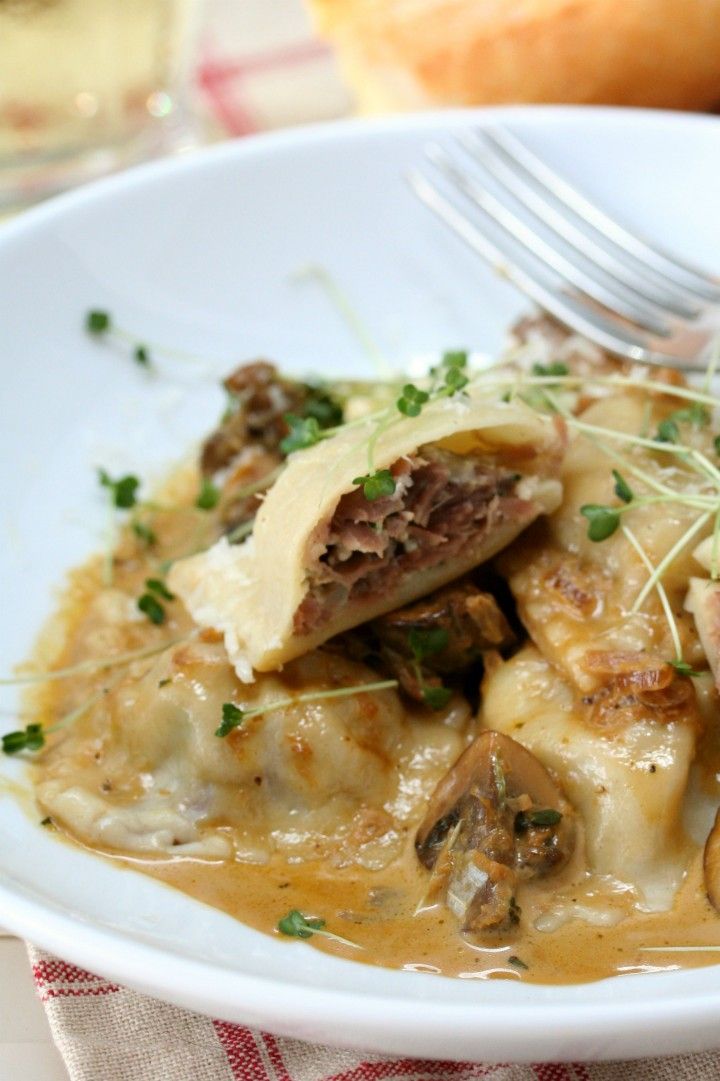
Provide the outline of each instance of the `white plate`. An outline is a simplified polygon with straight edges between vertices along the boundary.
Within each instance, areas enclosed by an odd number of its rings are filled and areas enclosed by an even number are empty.
[[[266,354],[299,371],[360,372],[368,366],[360,347],[316,283],[293,279],[306,264],[322,265],[343,286],[388,356],[403,360],[421,351],[464,346],[495,350],[523,302],[414,204],[402,180],[403,169],[418,160],[427,137],[475,121],[503,119],[561,170],[614,210],[700,264],[717,265],[720,248],[720,121],[710,118],[629,111],[539,108],[343,124],[247,140],[183,160],[151,165],[63,197],[5,226],[0,235],[0,356],[2,367],[2,600],[0,655],[4,671],[26,656],[64,570],[99,546],[104,521],[94,468],[135,469],[144,477],[156,476],[215,421],[223,399],[213,383],[238,359]],[[701,1049],[719,1044],[720,973],[717,969],[628,977],[578,987],[542,987],[502,981],[474,982],[382,970],[327,957],[306,944],[272,940],[160,884],[60,843],[9,798],[0,799],[0,923],[70,960],[179,1005],[302,1038],[420,1056],[485,1060],[588,1059]],[[90,307],[105,307],[142,338],[202,352],[210,361],[162,360],[162,377],[149,378],[124,355],[91,343],[81,330],[82,314]],[[14,727],[6,692],[0,701],[2,729]],[[19,763],[3,760],[3,776],[22,776]]]

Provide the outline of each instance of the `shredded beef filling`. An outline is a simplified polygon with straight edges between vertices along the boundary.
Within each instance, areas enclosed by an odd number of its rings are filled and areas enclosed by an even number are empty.
[[[348,600],[371,600],[393,588],[401,577],[436,565],[456,556],[471,543],[476,543],[509,514],[527,511],[527,503],[512,496],[519,475],[508,469],[470,455],[459,455],[427,445],[411,457],[401,459],[391,467],[396,484],[394,494],[370,502],[360,488],[342,497],[329,525],[325,548],[316,565],[309,572],[311,587],[294,616],[294,633],[306,635],[328,621],[336,610]]]

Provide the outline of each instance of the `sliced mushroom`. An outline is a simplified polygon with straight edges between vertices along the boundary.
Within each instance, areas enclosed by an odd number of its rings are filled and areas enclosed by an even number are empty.
[[[515,895],[519,881],[556,871],[571,855],[574,845],[574,813],[546,768],[525,747],[501,733],[489,731],[479,736],[437,786],[416,837],[416,852],[422,864],[433,871],[431,891],[433,897],[444,895],[445,902],[459,921],[463,931],[476,933],[512,927],[518,917]]]
[[[713,907],[720,913],[720,810],[719,808],[712,828],[707,839],[704,850],[703,866],[705,886],[708,899]]]
[[[381,669],[398,680],[404,692],[417,701],[424,701],[424,690],[443,686],[442,677],[462,673],[485,656],[487,651],[500,649],[511,644],[516,638],[494,595],[480,589],[467,578],[434,592],[420,601],[396,610],[376,619],[344,637],[344,648],[354,656],[378,665]],[[413,633],[434,633],[439,631],[444,634],[445,644],[418,662],[411,647]]]

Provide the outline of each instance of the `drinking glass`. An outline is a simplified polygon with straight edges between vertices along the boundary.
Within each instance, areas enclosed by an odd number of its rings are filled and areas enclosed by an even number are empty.
[[[0,208],[12,208],[99,174],[194,143],[198,134],[191,98],[192,67],[200,19],[201,0],[0,0]]]

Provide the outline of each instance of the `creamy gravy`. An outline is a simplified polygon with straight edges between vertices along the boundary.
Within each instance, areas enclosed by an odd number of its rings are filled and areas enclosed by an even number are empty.
[[[414,857],[413,843],[416,822],[405,825],[403,852],[379,870],[314,861],[292,862],[274,855],[262,864],[225,860],[131,858],[108,847],[102,854],[121,866],[142,872],[226,913],[263,932],[278,936],[277,922],[292,909],[325,919],[329,930],[357,944],[358,950],[315,936],[312,945],[329,953],[372,965],[460,977],[521,979],[539,983],[569,983],[593,980],[619,973],[655,971],[712,964],[713,953],[642,953],[641,946],[720,946],[720,920],[706,899],[702,882],[701,851],[689,848],[689,868],[671,912],[638,914],[626,892],[585,872],[582,843],[569,867],[556,876],[520,888],[517,899],[523,914],[517,933],[477,946],[458,934],[455,918],[443,907],[421,907],[429,876]],[[37,661],[41,667],[70,665],[86,659],[155,644],[189,631],[189,622],[179,605],[168,606],[168,619],[161,628],[139,619],[126,624],[111,615],[99,559],[74,573],[61,611],[43,642]],[[163,560],[186,552],[189,536],[197,547],[213,535],[213,517],[190,510],[153,514],[158,546],[145,551],[129,533],[123,533],[114,564],[113,596],[126,595],[130,605]],[[113,684],[113,671],[86,673],[74,680],[47,683],[32,699],[38,718],[47,726]],[[556,930],[537,930],[533,921],[546,914],[558,892],[565,898],[565,915],[556,919]],[[177,477],[165,496],[178,501],[197,489],[193,472]],[[53,738],[35,768],[35,779],[41,782],[51,769],[62,734]],[[605,923],[599,926],[570,916],[574,904]],[[81,718],[73,728],[81,735],[88,718]],[[67,827],[59,832],[73,840]]]

